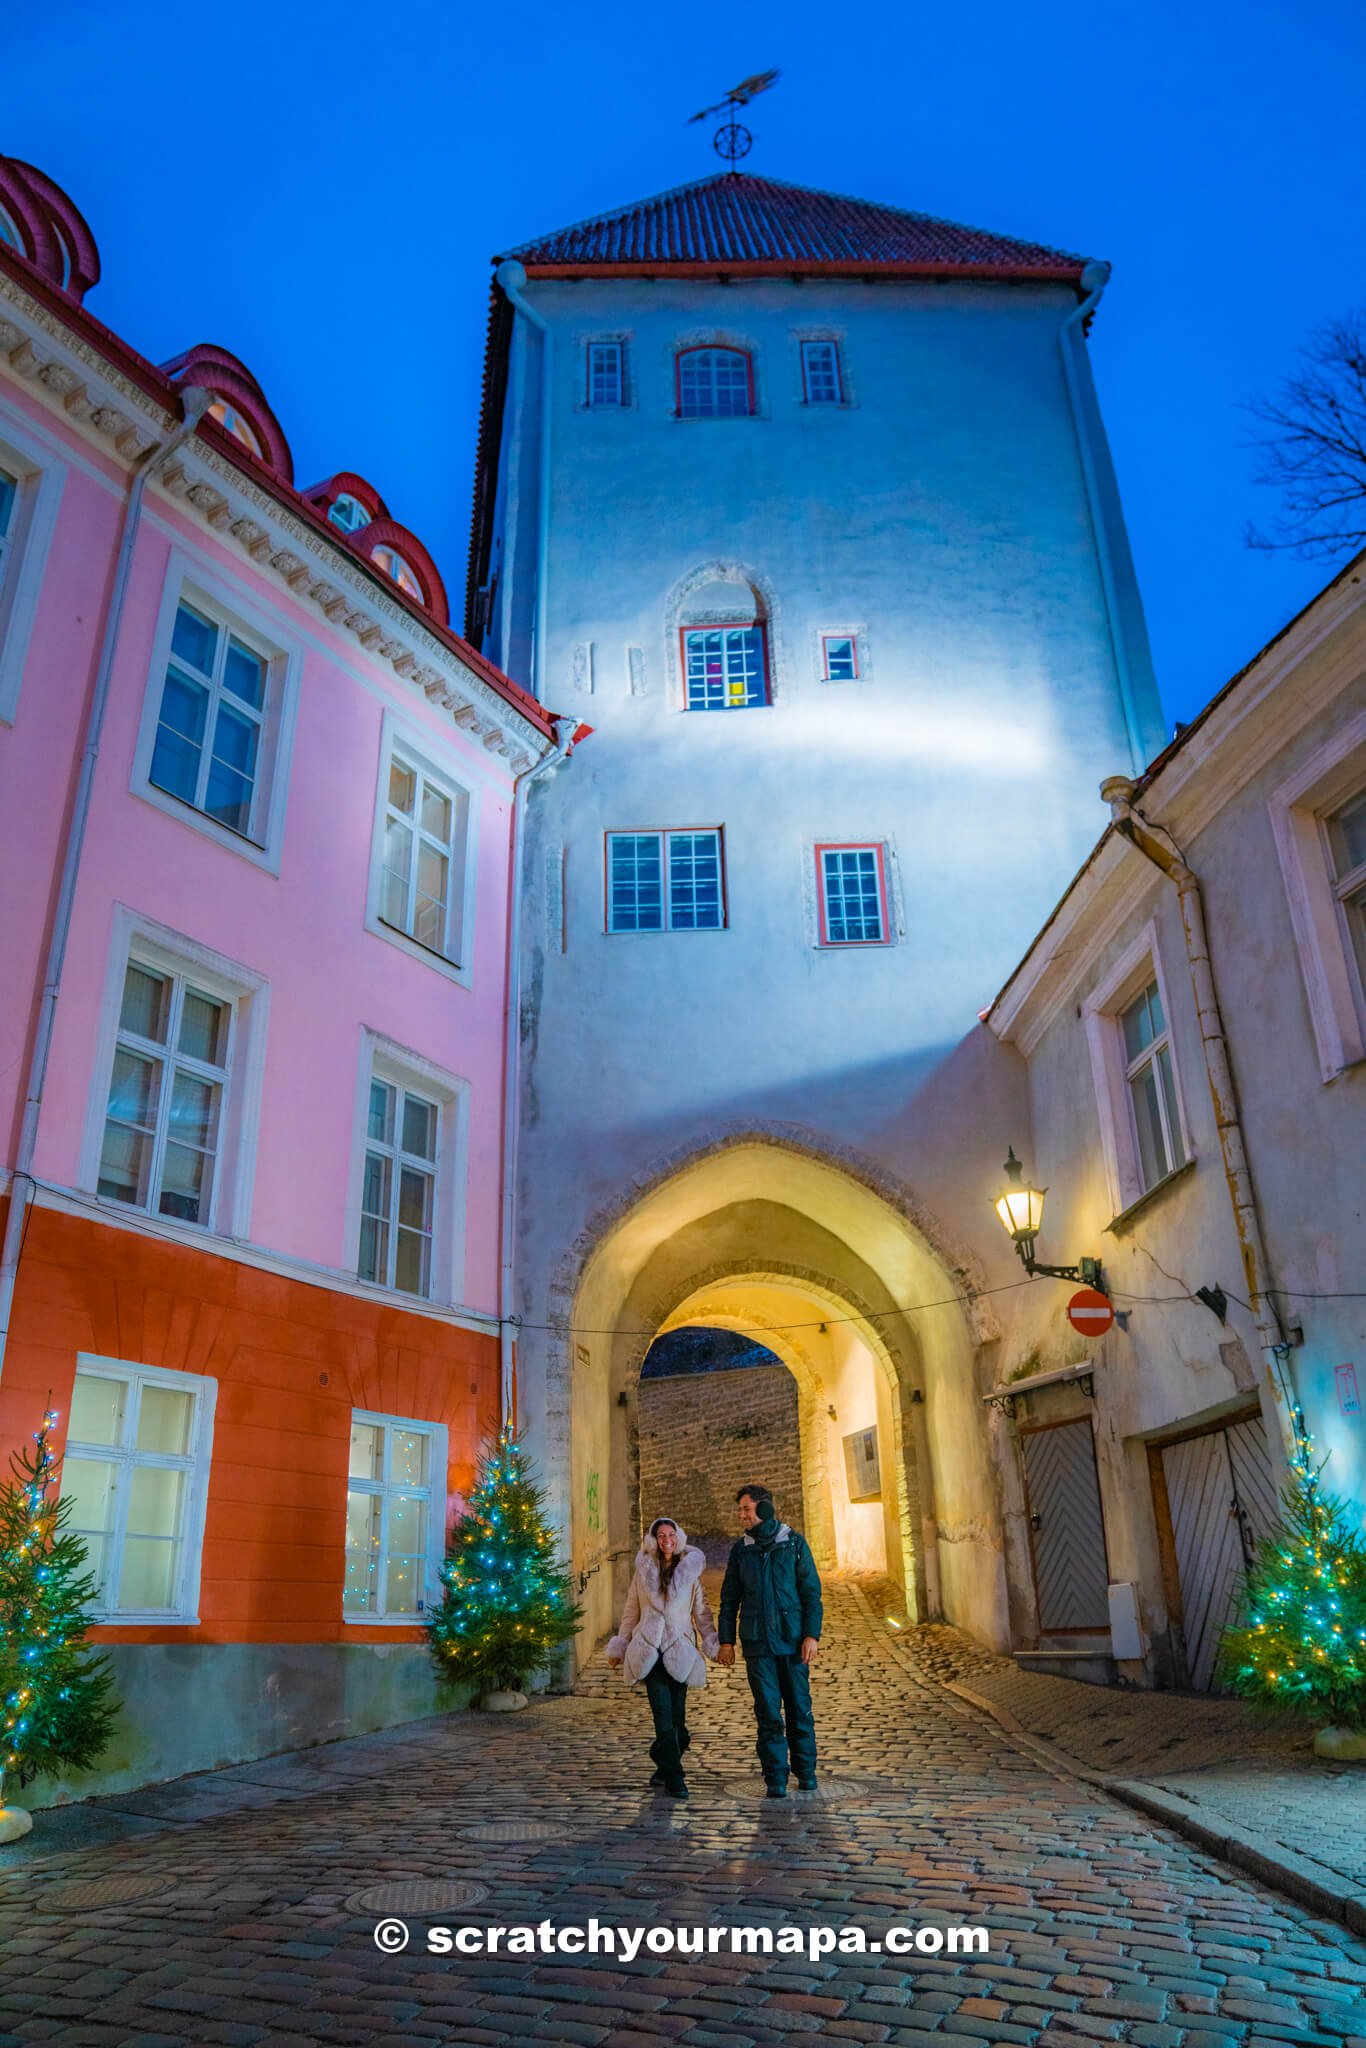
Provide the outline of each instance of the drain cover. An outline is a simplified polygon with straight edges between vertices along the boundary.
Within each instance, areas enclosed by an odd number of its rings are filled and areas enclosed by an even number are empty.
[[[460,1828],[457,1832],[466,1840],[495,1844],[503,1844],[560,1839],[570,1832],[565,1828],[546,1822],[509,1820],[479,1824]]]
[[[96,1878],[59,1881],[32,1888],[28,1894],[29,1902],[42,1910],[73,1910],[134,1903],[173,1888],[177,1880],[172,1875],[112,1875]]]
[[[379,1884],[351,1895],[344,1901],[348,1910],[363,1915],[425,1916],[472,1907],[488,1897],[488,1888],[478,1883],[447,1880],[413,1879]]]

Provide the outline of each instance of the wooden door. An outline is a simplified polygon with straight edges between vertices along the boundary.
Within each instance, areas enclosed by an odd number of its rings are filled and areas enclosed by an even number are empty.
[[[1040,1635],[1107,1633],[1109,1628],[1107,1559],[1092,1428],[1089,1417],[1021,1431]]]
[[[1259,1415],[1162,1448],[1161,1457],[1178,1576],[1187,1676],[1195,1690],[1211,1690],[1219,1642],[1247,1564],[1251,1562],[1259,1538],[1269,1532],[1277,1517],[1277,1495],[1264,1423]]]

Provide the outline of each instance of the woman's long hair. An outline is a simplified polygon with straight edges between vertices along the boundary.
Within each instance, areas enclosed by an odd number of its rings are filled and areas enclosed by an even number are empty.
[[[659,1552],[657,1546],[656,1550],[661,1594],[667,1599],[672,1578],[680,1556],[680,1550],[676,1549],[667,1559]],[[651,1526],[649,1534],[657,1541],[657,1532],[661,1525],[669,1525],[678,1534],[678,1525],[669,1517],[659,1517]]]

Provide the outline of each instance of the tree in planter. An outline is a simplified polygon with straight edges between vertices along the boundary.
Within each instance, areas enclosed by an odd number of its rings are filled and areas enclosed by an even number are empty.
[[[469,1506],[456,1525],[442,1570],[443,1595],[427,1623],[431,1651],[443,1677],[474,1686],[480,1692],[519,1692],[534,1671],[544,1665],[553,1651],[576,1634],[582,1611],[571,1599],[568,1570],[556,1561],[554,1535],[545,1518],[544,1496],[509,1425],[484,1454]]]
[[[1366,1731],[1366,1550],[1359,1533],[1361,1512],[1322,1489],[1309,1438],[1296,1411],[1297,1431],[1291,1481],[1283,1493],[1281,1521],[1262,1542],[1244,1583],[1237,1619],[1225,1632],[1220,1649],[1220,1675],[1233,1691],[1262,1705],[1347,1731]]]
[[[83,1539],[66,1527],[72,1505],[58,1493],[58,1464],[48,1442],[58,1416],[49,1410],[34,1437],[35,1449],[15,1453],[11,1461],[14,1477],[0,1486],[0,1800],[7,1781],[23,1786],[38,1776],[92,1765],[104,1749],[116,1712],[109,1661],[88,1646],[89,1611],[98,1594]]]

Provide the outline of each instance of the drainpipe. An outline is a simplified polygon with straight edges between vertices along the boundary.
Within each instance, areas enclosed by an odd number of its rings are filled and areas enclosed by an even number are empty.
[[[536,595],[533,652],[532,694],[543,703],[546,656],[547,576],[551,467],[551,443],[550,436],[553,362],[552,337],[545,318],[529,305],[522,294],[528,277],[524,266],[513,258],[500,263],[495,279],[514,309],[541,333],[542,366],[539,429],[540,446],[535,579]]]
[[[1083,379],[1089,379],[1089,363],[1084,366],[1085,325],[1097,306],[1111,275],[1111,265],[1103,260],[1086,264],[1079,283],[1086,296],[1062,323],[1059,336],[1064,376],[1069,396],[1097,557],[1125,728],[1133,770],[1140,774],[1146,765],[1145,750],[1137,716],[1132,675],[1121,614],[1108,523],[1103,505],[1092,418]]]
[[[510,837],[503,1091],[502,1197],[500,1220],[499,1318],[501,1377],[501,1419],[512,1421],[516,1359],[515,1324],[515,1224],[520,1122],[520,988],[522,885],[521,874],[526,798],[530,785],[564,763],[584,729],[572,718],[557,718],[554,743],[538,761],[514,778]]]
[[[1257,1198],[1244,1143],[1238,1100],[1210,955],[1200,882],[1166,828],[1152,823],[1133,805],[1138,786],[1127,777],[1115,776],[1101,783],[1101,798],[1109,804],[1114,825],[1176,887],[1210,1090],[1247,1290],[1261,1343],[1293,1414],[1296,1403],[1283,1378],[1286,1341],[1269,1287],[1269,1270]]]
[[[73,906],[113,668],[145,490],[149,479],[194,431],[213,398],[201,387],[188,387],[181,393],[183,417],[169,437],[140,457],[126,501],[120,545],[86,725],[81,767],[63,852],[59,890],[49,943],[15,1166],[11,1177],[9,1213],[0,1254],[0,1373],[3,1365],[27,1215],[36,1184],[32,1172],[44,1086]]]

